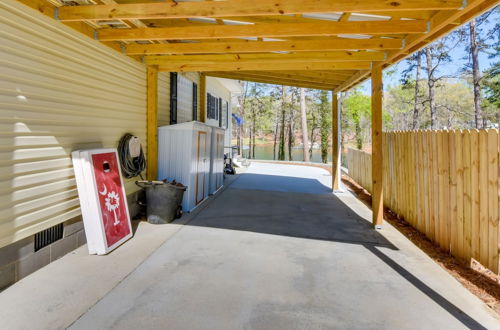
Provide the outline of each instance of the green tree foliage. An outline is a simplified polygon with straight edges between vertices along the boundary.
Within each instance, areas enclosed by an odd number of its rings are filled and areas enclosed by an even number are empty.
[[[447,79],[441,81],[439,85],[435,88],[436,125],[441,128],[470,128],[473,123],[474,116],[473,93],[471,87],[466,81],[457,79]],[[398,85],[389,87],[385,94],[384,103],[384,130],[412,130],[412,118],[414,109],[415,95],[412,88],[407,88],[408,85]],[[419,114],[419,124],[418,129],[431,129],[431,118],[430,114],[429,103],[424,103]],[[421,87],[423,97],[426,98],[428,94],[427,84],[423,83]],[[409,82],[410,85],[415,82]]]
[[[317,118],[319,121],[320,149],[321,147],[321,158],[323,163],[327,163],[328,159],[329,141],[331,130],[331,104],[328,99],[328,91],[321,90],[316,92],[314,108],[318,115]]]
[[[245,99],[245,107],[247,116],[249,135],[249,151],[248,158],[255,158],[255,149],[257,136],[258,134],[272,130],[272,117],[273,113],[272,108],[272,98],[268,95],[266,95],[266,84],[252,83],[251,84]]]
[[[365,138],[367,135],[367,130],[369,126],[371,109],[371,101],[370,97],[359,90],[354,90],[353,92],[348,94],[343,101],[344,108],[342,114],[346,119],[347,127],[344,127],[344,132],[353,135],[358,149],[362,149]]]

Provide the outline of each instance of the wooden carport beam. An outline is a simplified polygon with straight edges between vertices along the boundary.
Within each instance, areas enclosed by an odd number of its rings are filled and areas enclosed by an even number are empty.
[[[59,8],[59,20],[66,21],[125,19],[158,19],[204,17],[222,17],[260,16],[336,12],[352,12],[403,11],[430,10],[459,9],[462,5],[462,0],[410,0],[378,1],[366,0],[362,1],[342,0],[252,0],[231,0],[225,1],[176,2],[99,5],[75,6],[67,6]]]
[[[148,66],[147,69],[147,180],[156,180],[157,172],[157,136],[158,100],[157,96],[158,90],[158,68],[155,66]]]
[[[347,39],[343,39],[321,40],[273,41],[221,42],[183,43],[157,44],[128,44],[126,50],[127,55],[184,54],[246,53],[273,52],[281,51],[296,52],[340,51],[338,50],[390,50],[402,48],[402,40],[398,39],[379,38],[367,39]]]
[[[273,38],[274,37],[329,36],[343,34],[358,34],[379,35],[402,34],[415,34],[427,32],[427,25],[426,21],[418,20],[407,20],[403,21],[373,21],[351,22],[323,22],[319,23],[283,24],[230,25],[215,25],[199,26],[152,28],[114,29],[113,28],[101,29],[98,34],[99,40],[104,41],[120,40],[125,41],[152,40],[192,40],[234,38],[265,37]]]
[[[335,61],[315,62],[296,62],[282,63],[278,60],[271,60],[264,62],[249,62],[245,63],[233,62],[224,62],[208,64],[206,62],[200,63],[193,62],[173,63],[166,62],[158,64],[159,68],[159,71],[176,72],[195,72],[218,71],[252,71],[261,70],[265,71],[288,70],[370,70],[372,62],[366,61],[359,61],[339,62]]]
[[[234,62],[241,63],[266,63],[276,61],[280,63],[301,62],[330,62],[369,61],[383,61],[386,57],[384,52],[338,52],[325,52],[297,53],[280,54],[278,53],[252,54],[218,54],[196,55],[171,55],[145,56],[145,62],[149,64],[156,65],[178,63],[196,63],[201,64],[230,63]]]
[[[383,223],[383,162],[382,129],[382,104],[383,92],[382,69],[380,66],[374,66],[371,71],[371,109],[372,113],[371,118],[372,142],[372,209],[373,217],[372,222],[375,228],[381,227]]]

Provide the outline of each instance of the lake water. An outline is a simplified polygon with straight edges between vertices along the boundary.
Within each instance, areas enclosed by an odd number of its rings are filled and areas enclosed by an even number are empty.
[[[255,159],[266,160],[273,160],[273,145],[257,145],[255,148]],[[292,153],[293,161],[303,161],[303,148],[293,148]],[[313,149],[311,162],[321,162],[321,153],[320,149]],[[245,148],[244,152],[244,156],[247,157],[249,150]],[[285,149],[286,160],[288,160],[288,149]],[[330,152],[328,155],[328,162],[332,161]],[[277,149],[276,152],[277,154]]]

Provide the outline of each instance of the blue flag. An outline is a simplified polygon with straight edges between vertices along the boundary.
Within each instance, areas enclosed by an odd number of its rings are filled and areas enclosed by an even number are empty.
[[[244,120],[233,113],[232,116],[235,119],[237,126],[241,126],[243,124]]]

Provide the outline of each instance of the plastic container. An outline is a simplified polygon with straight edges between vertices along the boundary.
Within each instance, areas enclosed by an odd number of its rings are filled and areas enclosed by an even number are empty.
[[[147,222],[154,224],[166,224],[181,216],[182,212],[182,208],[181,205],[184,193],[188,187],[179,184],[165,183],[161,181],[150,181],[148,182],[137,182],[137,185],[145,189],[146,194],[147,214]]]

